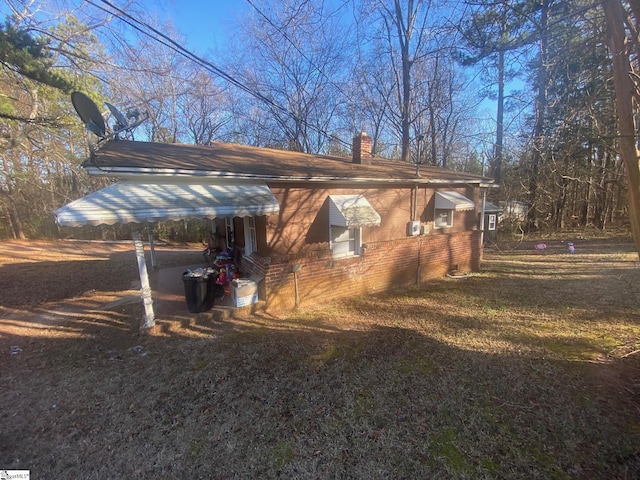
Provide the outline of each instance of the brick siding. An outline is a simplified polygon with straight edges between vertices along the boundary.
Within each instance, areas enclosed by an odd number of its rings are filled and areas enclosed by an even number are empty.
[[[419,277],[419,282],[442,277],[453,270],[459,273],[479,271],[481,256],[480,231],[470,231],[457,233],[411,237],[389,241],[369,243],[362,256],[333,259],[329,249],[317,250],[296,256],[272,257],[268,258],[255,256],[243,259],[242,268],[244,275],[264,278],[259,285],[260,300],[266,300],[265,307],[268,311],[288,310],[295,307],[295,277],[297,277],[299,300],[300,306],[308,306],[331,299],[383,291],[404,285],[415,284]],[[294,276],[293,264],[300,264],[300,269]]]

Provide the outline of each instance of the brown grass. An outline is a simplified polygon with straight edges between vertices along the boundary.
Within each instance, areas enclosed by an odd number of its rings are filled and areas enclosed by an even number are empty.
[[[563,479],[638,478],[640,474],[640,318],[640,270],[631,242],[593,240],[576,243],[577,253],[569,256],[559,241],[539,256],[526,244],[487,251],[482,272],[463,279],[444,279],[401,291],[332,303],[279,318],[260,315],[194,323],[143,338],[137,334],[142,307],[113,302],[130,291],[136,272],[131,246],[57,243],[0,244],[0,469],[30,469],[34,478],[76,479],[147,478],[454,478]],[[199,252],[160,250],[161,265],[198,262]]]

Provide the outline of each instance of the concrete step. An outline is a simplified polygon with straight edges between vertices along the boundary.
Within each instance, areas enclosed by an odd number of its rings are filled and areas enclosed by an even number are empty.
[[[204,312],[194,313],[186,312],[180,315],[176,315],[156,320],[156,325],[162,332],[167,333],[178,330],[182,328],[188,328],[194,326],[213,327],[219,323],[234,317],[244,317],[260,311],[264,311],[267,302],[259,301],[258,303],[241,307],[237,307],[226,305],[215,305],[209,310]]]

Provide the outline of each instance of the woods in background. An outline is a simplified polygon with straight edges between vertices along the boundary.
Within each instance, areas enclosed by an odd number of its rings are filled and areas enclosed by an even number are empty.
[[[491,202],[525,201],[529,208],[522,230],[547,232],[586,225],[602,229],[628,221],[628,173],[619,154],[620,140],[609,35],[602,2],[549,0],[438,2],[419,0],[290,1],[252,0],[250,12],[233,25],[234,39],[223,51],[183,53],[184,39],[168,19],[159,18],[147,2],[129,3],[123,11],[109,7],[109,2],[43,2],[7,0],[8,13],[0,30],[0,238],[54,237],[61,235],[53,221],[53,210],[104,185],[105,180],[89,178],[78,166],[89,154],[87,136],[70,103],[69,92],[80,89],[101,106],[107,101],[126,109],[136,107],[149,113],[149,119],[134,132],[137,140],[204,144],[221,141],[315,153],[348,155],[353,132],[366,131],[371,135],[375,155],[403,162],[418,162],[493,176],[502,187],[489,193]],[[638,48],[632,3],[615,1],[623,13],[617,22],[630,47],[625,52],[633,66]],[[182,224],[159,227],[165,235],[183,238],[200,235],[198,227]],[[108,236],[127,234],[109,227]]]

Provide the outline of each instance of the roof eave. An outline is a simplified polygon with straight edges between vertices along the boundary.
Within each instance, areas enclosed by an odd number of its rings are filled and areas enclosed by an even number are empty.
[[[128,177],[132,178],[154,176],[160,177],[205,178],[212,180],[264,181],[298,182],[311,182],[315,183],[332,182],[379,183],[402,183],[425,184],[460,185],[469,185],[488,186],[485,178],[448,179],[442,178],[408,177],[389,178],[373,177],[314,176],[278,175],[263,175],[202,170],[172,169],[119,167],[100,167],[93,165],[85,165],[84,167],[88,174],[95,176]]]

